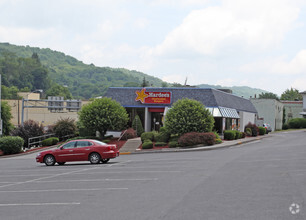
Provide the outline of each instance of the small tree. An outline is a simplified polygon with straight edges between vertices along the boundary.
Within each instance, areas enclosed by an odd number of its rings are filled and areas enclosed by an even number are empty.
[[[79,113],[79,119],[84,127],[90,130],[98,131],[103,138],[108,129],[116,130],[120,130],[126,126],[128,121],[128,115],[125,109],[116,101],[105,97],[106,98],[96,99],[91,103],[84,105]]]
[[[209,110],[205,108],[203,104],[195,100],[187,99],[182,99],[174,103],[171,109],[166,114],[165,126],[171,134],[178,134],[180,135],[191,132],[211,132],[214,124],[214,119]]]
[[[134,118],[133,122],[132,123],[132,127],[137,133],[137,135],[139,138],[144,131],[141,120],[140,119],[138,115],[137,114]]]
[[[25,121],[23,126],[21,125],[20,125],[15,129],[11,132],[12,136],[20,136],[24,141],[24,147],[28,148],[28,139],[32,137],[35,137],[43,135],[44,131],[43,128],[42,124],[41,126],[38,122],[31,120],[27,120],[29,121]]]
[[[13,124],[9,121],[12,119],[11,108],[8,104],[7,102],[1,101],[1,115],[3,126],[3,135],[9,135],[9,134],[14,128]]]
[[[292,101],[301,100],[303,99],[302,96],[299,92],[299,90],[291,88],[290,90],[288,89],[284,92],[283,92],[281,96],[281,100],[288,100]]]
[[[259,99],[274,99],[279,100],[279,98],[276,94],[269,92],[265,92],[267,93],[263,93],[259,94]]]
[[[76,124],[74,119],[67,118],[63,119],[61,117],[61,119],[57,121],[53,127],[53,131],[56,135],[56,136],[60,138],[68,135],[75,134],[77,130]]]

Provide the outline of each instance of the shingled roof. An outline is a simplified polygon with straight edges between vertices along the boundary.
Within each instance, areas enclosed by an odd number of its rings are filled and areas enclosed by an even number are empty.
[[[184,98],[193,99],[201,102],[207,107],[223,107],[235,109],[238,111],[242,111],[246,112],[257,113],[256,109],[253,105],[250,100],[234,95],[218,90],[210,88],[160,88],[146,87],[147,92],[172,92],[171,103],[172,104],[178,100]],[[127,107],[159,107],[170,106],[166,104],[158,104],[158,106],[155,104],[143,104],[139,101],[135,101],[136,95],[136,91],[139,91],[143,89],[142,87],[111,87],[106,91],[105,97],[109,97],[119,102],[122,106]]]

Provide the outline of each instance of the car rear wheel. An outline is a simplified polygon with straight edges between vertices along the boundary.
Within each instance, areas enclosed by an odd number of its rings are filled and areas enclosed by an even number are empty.
[[[98,164],[100,161],[101,160],[101,156],[97,153],[92,153],[91,155],[90,153],[89,160],[91,164]]]
[[[110,159],[101,159],[102,164],[103,163],[107,163]]]
[[[59,166],[60,165],[64,165],[66,163],[64,162],[57,162]]]
[[[44,163],[48,166],[53,166],[55,163],[56,162],[54,156],[50,155],[46,155],[44,159]]]

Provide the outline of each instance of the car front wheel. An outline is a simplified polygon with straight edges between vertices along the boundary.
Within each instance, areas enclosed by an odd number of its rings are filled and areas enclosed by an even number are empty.
[[[92,153],[91,155],[90,153],[89,160],[91,164],[98,164],[100,162],[101,158],[99,154],[97,153]]]
[[[44,163],[48,166],[53,166],[55,163],[56,162],[54,156],[50,155],[46,155],[44,159]]]

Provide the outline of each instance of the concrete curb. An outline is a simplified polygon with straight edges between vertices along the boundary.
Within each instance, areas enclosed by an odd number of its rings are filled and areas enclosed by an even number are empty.
[[[202,146],[191,148],[181,148],[169,149],[169,148],[161,150],[146,150],[131,152],[120,152],[120,155],[144,154],[151,153],[166,153],[181,152],[202,151],[215,150],[224,148],[228,148],[234,146],[241,145],[247,143],[256,141],[260,140],[264,138],[272,137],[274,135],[268,135],[254,137],[251,137],[243,139],[230,141],[227,141],[217,145],[211,146]],[[31,151],[17,154],[15,154],[0,156],[0,159],[2,159],[21,156],[36,153],[54,148],[55,148],[59,145],[54,146],[46,147]]]
[[[183,149],[182,148],[172,149],[167,148],[162,150],[145,150],[133,152],[123,152],[119,154],[121,155],[142,154],[153,153],[164,153],[183,152],[202,151],[216,150],[219,149],[227,148],[240,145],[247,143],[258,141],[264,138],[272,137],[272,135],[267,135],[263,136],[251,137],[249,138],[224,142],[220,144],[212,146],[205,146]]]

